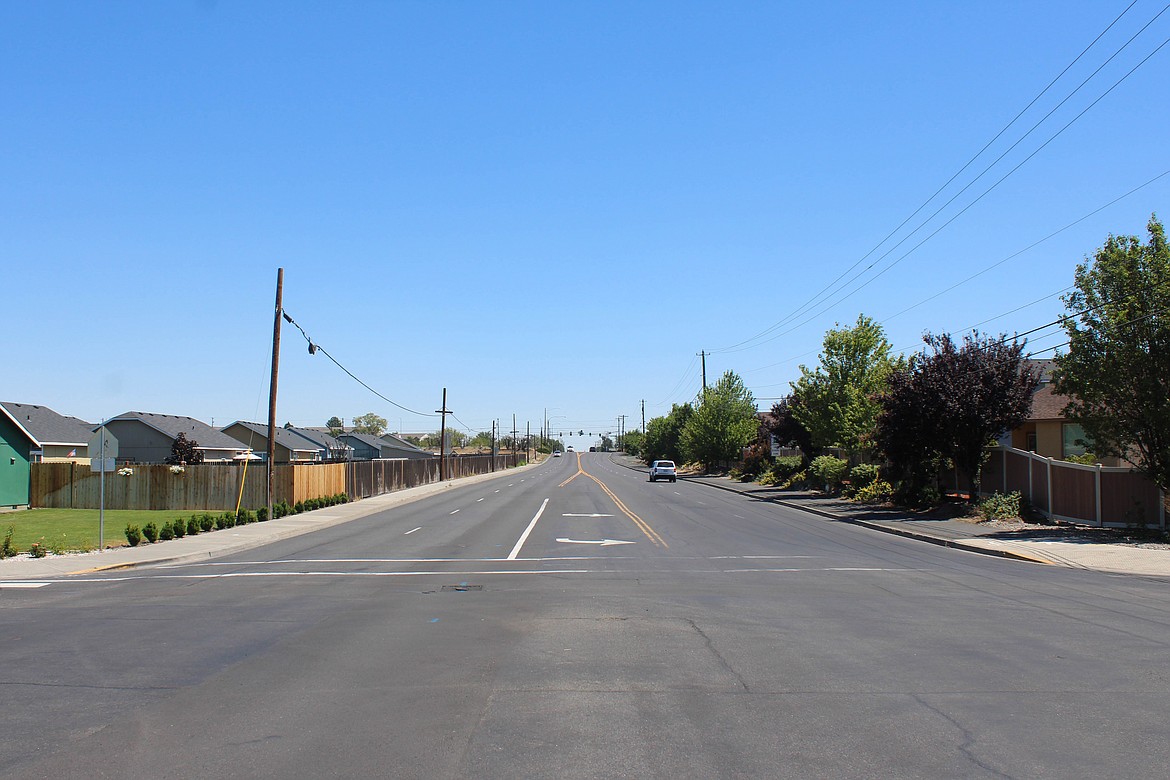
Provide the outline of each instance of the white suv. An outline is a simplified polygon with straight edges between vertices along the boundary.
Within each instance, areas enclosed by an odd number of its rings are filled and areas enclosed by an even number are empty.
[[[675,462],[667,460],[657,460],[650,465],[649,472],[649,481],[654,482],[660,479],[669,479],[670,482],[675,482],[677,476]]]

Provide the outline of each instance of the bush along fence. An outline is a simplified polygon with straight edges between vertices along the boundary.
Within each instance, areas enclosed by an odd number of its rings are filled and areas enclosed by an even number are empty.
[[[150,464],[131,464],[105,475],[105,509],[235,511],[237,506],[249,508],[267,506],[266,467],[254,463],[246,468],[242,463],[214,463],[178,467]],[[310,464],[277,464],[273,469],[273,502],[290,505],[343,494],[351,501],[439,481],[439,461],[435,460],[381,460]],[[101,500],[101,475],[78,463],[31,463],[30,508],[98,508]],[[447,480],[491,472],[522,464],[524,455],[461,455],[446,459]]]
[[[998,447],[989,450],[989,458],[982,471],[981,490],[984,495],[1017,492],[1037,510],[1052,519],[1105,527],[1138,527],[1166,529],[1166,497],[1154,483],[1136,470],[1123,467],[1088,466],[1044,457],[1024,450]],[[961,477],[955,470],[943,476],[947,489],[960,490]]]
[[[130,523],[123,529],[129,546],[135,547],[144,542],[151,543],[170,540],[199,534],[268,520],[267,505],[255,511],[242,509],[237,512],[230,510],[217,514],[207,512],[186,517],[178,517],[159,525],[152,521],[141,527]],[[299,502],[292,506],[283,501],[275,503],[273,507],[273,517],[278,518],[292,514],[297,514],[347,502],[349,498],[344,493]]]

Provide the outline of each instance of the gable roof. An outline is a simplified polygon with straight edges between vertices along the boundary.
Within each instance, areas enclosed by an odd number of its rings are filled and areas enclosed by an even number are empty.
[[[355,440],[373,449],[380,451],[383,446],[391,446],[386,442],[379,438],[368,434],[350,433],[345,433],[337,440],[342,441],[349,439]]]
[[[316,452],[317,448],[309,446],[304,438],[287,429],[276,427],[275,432],[275,442],[291,451],[298,452]],[[219,430],[226,432],[227,428],[239,425],[254,433],[260,437],[259,444],[266,445],[268,430],[268,425],[264,423],[256,423],[244,421],[236,421]],[[239,441],[247,445],[247,442]]]
[[[291,427],[286,426],[286,430],[314,444],[317,448],[332,451],[339,451],[352,450],[350,446],[340,441],[329,434],[326,429]]]
[[[223,450],[242,451],[246,448],[241,442],[201,421],[190,417],[131,411],[112,418],[108,422],[121,421],[133,421],[140,422],[164,434],[173,440],[177,438],[179,433],[184,433],[189,441],[193,441],[197,449],[206,450]]]
[[[1037,371],[1040,380],[1036,390],[1033,395],[1028,420],[1055,420],[1064,418],[1063,410],[1070,399],[1066,396],[1057,394],[1053,386],[1052,373],[1055,367],[1055,362],[1051,360],[1026,360],[1027,366]]]
[[[0,410],[26,434],[35,446],[42,447],[48,444],[86,446],[93,432],[97,426],[75,417],[62,415],[47,407],[13,402],[0,402]]]
[[[382,441],[388,443],[396,449],[402,449],[420,452],[426,452],[425,450],[393,434],[387,433],[380,437]]]

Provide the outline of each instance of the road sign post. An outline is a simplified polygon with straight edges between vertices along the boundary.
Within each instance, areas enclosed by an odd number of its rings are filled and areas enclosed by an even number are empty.
[[[88,453],[90,457],[91,471],[100,472],[99,526],[99,551],[104,549],[104,515],[105,473],[113,471],[118,451],[118,440],[108,430],[103,423],[88,442]],[[96,451],[98,455],[97,465],[95,468],[93,455]]]

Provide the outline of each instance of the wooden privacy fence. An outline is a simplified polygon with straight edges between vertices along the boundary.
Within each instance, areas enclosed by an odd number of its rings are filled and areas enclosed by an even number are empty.
[[[130,464],[133,473],[125,477],[113,471],[105,475],[105,507],[111,509],[166,510],[235,510],[242,489],[241,509],[256,509],[267,504],[266,467],[254,462],[246,467],[241,463],[188,465],[179,473],[174,473],[168,465]],[[273,468],[273,501],[290,503],[344,493],[352,500],[439,481],[439,459],[425,460],[384,460],[305,464],[279,464]],[[91,472],[88,466],[67,462],[31,463],[30,488],[30,508],[99,508],[101,499],[101,474]],[[516,466],[523,456],[501,455],[473,455],[447,458],[448,479],[456,479]]]
[[[1054,519],[1101,526],[1166,528],[1165,495],[1149,478],[1133,469],[1121,467],[1087,466],[1044,457],[1019,449],[997,447],[989,450],[989,458],[982,471],[981,490],[982,494],[1018,492],[1038,510]],[[958,472],[950,472],[946,478],[957,490],[959,485]]]

